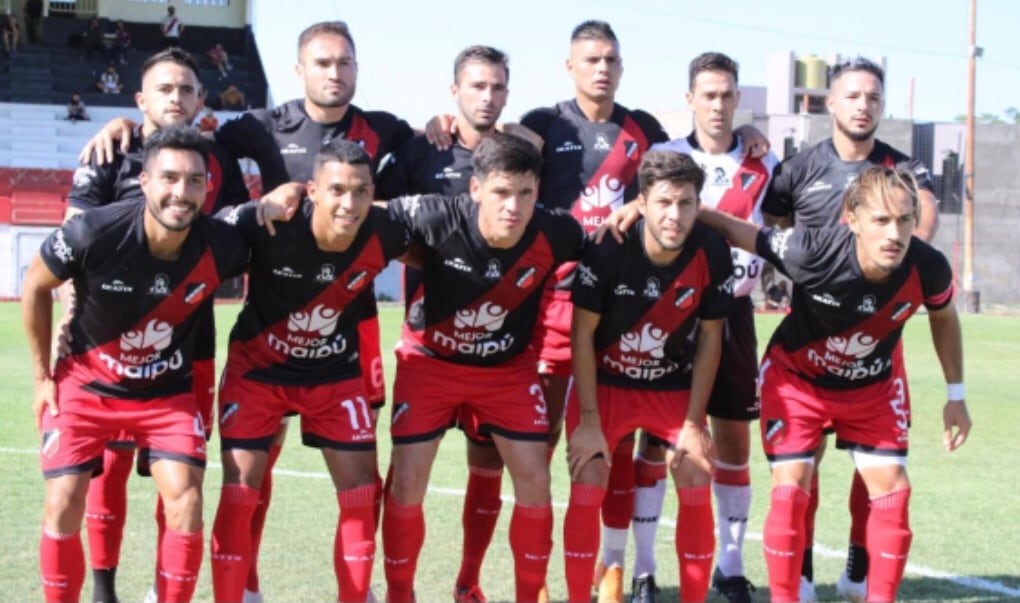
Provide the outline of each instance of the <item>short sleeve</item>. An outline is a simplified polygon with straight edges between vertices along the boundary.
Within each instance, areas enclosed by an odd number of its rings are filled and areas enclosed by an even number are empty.
[[[619,245],[612,237],[607,237],[599,244],[589,245],[583,252],[576,266],[573,279],[571,295],[572,301],[576,306],[597,314],[603,314],[609,298],[609,293],[613,285],[610,281],[610,263],[608,259],[613,253],[613,247],[618,249]]]

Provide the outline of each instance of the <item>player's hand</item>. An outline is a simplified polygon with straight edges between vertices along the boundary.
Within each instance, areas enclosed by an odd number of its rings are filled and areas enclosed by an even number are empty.
[[[521,124],[512,122],[498,124],[496,129],[501,132],[510,135],[523,139],[529,142],[537,148],[541,153],[544,143],[543,138],[529,128]]]
[[[257,208],[256,217],[258,224],[265,227],[271,236],[276,236],[274,221],[289,221],[297,211],[305,191],[305,186],[297,182],[288,182],[280,185],[262,197]]]
[[[605,438],[600,425],[597,421],[587,422],[582,419],[581,423],[575,428],[568,441],[567,450],[567,456],[568,466],[572,480],[577,480],[586,464],[601,453],[601,459],[609,467],[611,458]]]
[[[759,159],[765,156],[770,149],[771,145],[767,137],[753,125],[746,124],[736,129],[736,133],[743,139],[744,155]]]
[[[36,419],[36,426],[38,431],[42,432],[42,419],[45,412],[54,417],[59,414],[59,409],[57,401],[56,385],[52,377],[46,376],[47,377],[37,378],[35,384],[35,390],[33,402],[33,412]]]
[[[947,451],[951,452],[956,450],[966,442],[972,425],[968,410],[964,401],[947,401],[943,409],[944,438],[943,444]]]
[[[130,145],[131,131],[137,124],[123,117],[114,119],[108,123],[88,141],[78,156],[79,163],[88,164],[95,153],[96,164],[100,166],[113,161],[115,152],[114,148],[118,141],[121,152],[127,153]]]
[[[456,121],[454,116],[447,114],[441,114],[430,119],[425,128],[425,134],[427,141],[439,150],[444,151],[452,146],[454,137],[456,133]]]
[[[636,201],[631,201],[613,211],[598,228],[595,233],[594,238],[596,244],[600,244],[607,232],[612,235],[617,242],[623,243],[624,239],[624,234],[638,219],[641,215],[641,212]]]
[[[702,426],[686,420],[679,436],[671,467],[673,469],[679,468],[681,462],[686,459],[710,475],[713,473],[715,464],[715,450],[711,437]]]

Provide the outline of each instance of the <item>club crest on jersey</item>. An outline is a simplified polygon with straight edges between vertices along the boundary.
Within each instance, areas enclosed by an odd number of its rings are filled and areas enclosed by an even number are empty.
[[[747,191],[758,178],[757,174],[744,172],[739,175],[741,188],[743,191]]]
[[[593,147],[594,151],[595,150],[609,151],[611,147],[605,134],[603,133],[597,133]]]
[[[166,296],[170,294],[170,281],[168,276],[164,274],[157,274],[154,279],[153,285],[149,289],[148,294],[156,296]]]
[[[367,270],[361,270],[349,277],[346,289],[350,291],[357,291],[361,289],[369,282]]]
[[[646,286],[642,294],[644,296],[651,299],[658,299],[661,295],[660,285],[658,279],[651,277],[646,281]]]
[[[502,276],[502,274],[499,262],[495,259],[490,259],[487,265],[487,268],[484,277],[489,280],[499,280]]]
[[[332,282],[336,280],[335,267],[331,264],[322,264],[318,274],[316,277],[316,281],[321,282]]]
[[[677,287],[675,292],[676,294],[674,302],[675,307],[685,310],[690,309],[694,303],[694,295],[696,291],[694,287]]]
[[[229,402],[224,405],[220,415],[220,425],[223,427],[230,425],[236,417],[240,409],[239,403],[235,402]]]
[[[858,313],[873,314],[877,311],[875,296],[869,294],[864,296],[857,308]]]
[[[191,283],[186,286],[186,293],[184,299],[185,302],[189,304],[196,304],[204,299],[207,288],[207,284],[203,282],[201,283]]]
[[[624,141],[625,156],[628,158],[634,158],[637,153],[639,149],[638,142],[631,140]]]
[[[515,283],[518,288],[525,289],[530,288],[534,283],[537,270],[535,267],[527,267],[518,270],[516,276]]]
[[[780,444],[785,439],[787,431],[787,426],[784,420],[780,419],[770,419],[766,421],[766,428],[765,439],[769,444],[774,446]]]
[[[910,316],[910,311],[913,305],[912,302],[907,301],[899,303],[890,318],[895,321],[899,321],[904,320]]]

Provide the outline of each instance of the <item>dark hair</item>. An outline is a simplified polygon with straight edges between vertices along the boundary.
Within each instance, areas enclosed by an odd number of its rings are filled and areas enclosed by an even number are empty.
[[[843,197],[843,212],[852,212],[858,207],[865,203],[869,197],[878,197],[883,203],[887,203],[893,189],[901,189],[911,196],[913,213],[917,216],[918,208],[918,186],[915,176],[910,171],[878,165],[869,168],[862,172],[847,188]]]
[[[689,65],[689,90],[693,91],[697,75],[706,71],[713,71],[729,73],[733,76],[735,85],[738,81],[738,75],[739,67],[738,63],[723,53],[715,52],[706,52],[694,58]]]
[[[319,149],[314,158],[314,174],[318,174],[322,167],[327,163],[334,162],[355,166],[366,165],[371,172],[371,158],[362,146],[352,141],[341,139],[334,139]]]
[[[705,174],[701,167],[688,155],[673,151],[659,150],[645,152],[638,169],[639,189],[642,195],[646,194],[652,186],[661,181],[666,181],[675,185],[682,185],[688,183],[695,185],[696,192],[700,195],[705,181]]]
[[[344,38],[350,46],[353,53],[356,54],[356,47],[348,26],[344,21],[336,20],[338,21],[325,21],[313,24],[301,32],[298,41],[298,51],[299,55],[306,45],[316,38],[323,35],[334,35]]]
[[[618,40],[615,33],[608,22],[596,20],[586,20],[574,28],[571,35],[571,43],[581,40],[600,40],[609,41],[618,44]]]
[[[201,81],[199,75],[199,68],[193,57],[185,51],[178,48],[174,47],[163,50],[152,55],[145,60],[141,68],[141,75],[143,79],[149,70],[158,64],[166,62],[173,63],[190,69],[193,73],[201,89]]]
[[[208,146],[204,137],[195,129],[190,126],[181,124],[176,124],[160,128],[146,136],[143,147],[143,169],[147,169],[151,160],[163,149],[168,149],[186,151],[192,151],[199,154],[202,158],[204,166],[208,166]]]
[[[831,66],[830,73],[830,86],[840,77],[845,73],[856,71],[864,71],[870,73],[876,77],[884,87],[884,71],[882,67],[869,59],[859,56],[854,58],[842,61]]]
[[[467,62],[480,62],[490,65],[503,67],[508,82],[509,76],[508,56],[503,52],[491,46],[475,45],[462,50],[456,57],[454,65],[454,82],[458,83],[460,73]]]
[[[484,137],[473,153],[472,165],[475,176],[480,180],[497,171],[515,174],[524,174],[529,173],[538,177],[541,171],[542,159],[538,150],[533,144],[519,137],[497,132]]]

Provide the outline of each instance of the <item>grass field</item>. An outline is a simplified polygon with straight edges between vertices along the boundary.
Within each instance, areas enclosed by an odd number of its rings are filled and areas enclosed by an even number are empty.
[[[923,315],[909,322],[905,336],[914,414],[909,469],[914,486],[911,515],[914,537],[908,572],[900,592],[902,601],[1020,601],[1020,491],[1017,466],[1020,460],[1020,318],[973,316],[963,317],[968,399],[975,426],[970,443],[952,455],[941,448],[941,407],[945,398],[943,383]],[[31,415],[31,372],[17,304],[0,304],[0,428],[0,544],[0,601],[41,601],[37,557],[43,486],[35,450],[39,443]],[[269,603],[332,601],[336,591],[331,562],[336,503],[320,457],[292,434],[278,464],[277,481],[260,563],[264,595]],[[419,602],[448,601],[459,561],[461,492],[466,478],[461,435],[452,431],[444,442],[431,479],[432,489],[425,502],[429,533],[419,567],[417,590]],[[822,499],[817,522],[815,571],[820,601],[838,600],[833,585],[841,570],[848,525],[846,502],[852,468],[846,455],[832,449],[822,469]],[[129,516],[119,577],[119,593],[124,602],[140,600],[152,580],[154,548],[154,489],[150,481],[131,478]],[[767,500],[768,471],[759,446],[752,455],[752,477],[756,486],[745,557],[748,579],[760,586],[755,601],[768,601],[760,538]],[[504,513],[483,571],[483,586],[491,602],[512,600],[512,563],[507,544],[508,513]],[[553,496],[557,514],[549,582],[554,601],[563,597],[561,529],[568,488],[562,443],[553,465]],[[668,496],[658,543],[660,601],[678,601],[676,560],[672,542],[675,494]],[[206,479],[206,537],[215,511],[221,476],[218,465],[211,462]],[[384,350],[392,349],[402,310],[390,306],[382,310]],[[222,362],[223,342],[239,306],[223,304],[217,308]],[[212,600],[207,553],[195,601]],[[380,428],[380,466],[390,458],[386,416]],[[762,314],[758,319],[760,339],[766,340],[779,317]],[[380,601],[384,592],[380,547],[373,584]],[[393,357],[386,352],[386,376],[393,379]],[[82,600],[91,600],[88,579]],[[713,593],[709,601],[725,601]],[[510,495],[508,478],[503,493]]]

